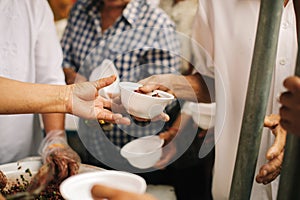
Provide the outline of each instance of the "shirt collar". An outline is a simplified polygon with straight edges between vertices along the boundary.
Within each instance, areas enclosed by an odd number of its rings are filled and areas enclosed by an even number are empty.
[[[146,0],[131,0],[128,4],[124,10],[122,14],[123,16],[128,22],[131,26],[135,26],[134,25],[139,19],[139,13],[141,12],[142,8],[144,5]],[[89,0],[91,1],[86,1],[85,5],[84,5],[89,16],[91,16],[93,19],[95,16],[99,16],[99,11],[101,8],[103,4],[103,0]]]
[[[87,2],[85,6],[89,16],[91,16],[93,19],[96,15],[97,16],[99,17],[99,13],[103,4],[103,1],[102,0],[98,1],[100,0],[91,0],[87,1]]]
[[[141,10],[145,1],[146,0],[131,0],[126,7],[123,12],[123,16],[128,22],[132,26],[134,26],[139,19],[139,13],[142,13]]]

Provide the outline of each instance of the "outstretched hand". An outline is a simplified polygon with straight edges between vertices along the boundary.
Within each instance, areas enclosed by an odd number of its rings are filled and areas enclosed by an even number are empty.
[[[103,120],[110,123],[113,123],[129,125],[130,124],[130,120],[117,113],[113,113],[111,110],[111,104],[112,106],[111,100],[106,99],[98,95],[98,91],[102,88],[112,84],[116,79],[115,75],[107,78],[100,79],[96,81],[90,82],[86,82],[70,85],[69,86],[69,90],[66,95],[68,98],[67,106],[67,110],[72,114],[88,119],[94,119]]]
[[[281,116],[272,114],[266,117],[264,122],[264,126],[270,129],[275,136],[276,137],[274,142],[267,152],[266,157],[268,161],[269,162],[260,167],[259,173],[256,177],[256,181],[259,183],[267,184],[271,182],[276,179],[276,177],[280,174],[281,170],[281,166],[283,161],[285,143],[286,141],[286,132],[281,126],[279,123],[280,119],[280,117]]]

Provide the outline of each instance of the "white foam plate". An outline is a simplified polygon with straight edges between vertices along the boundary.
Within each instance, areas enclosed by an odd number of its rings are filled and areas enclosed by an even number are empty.
[[[141,177],[137,175],[131,173],[119,171],[111,170],[105,170],[107,171],[92,172],[81,174],[76,175],[68,178],[60,184],[60,191],[62,195],[65,199],[72,200],[92,200],[91,191],[92,186],[96,184],[102,184],[111,187],[131,192],[140,193],[144,193],[147,186],[145,180]]]

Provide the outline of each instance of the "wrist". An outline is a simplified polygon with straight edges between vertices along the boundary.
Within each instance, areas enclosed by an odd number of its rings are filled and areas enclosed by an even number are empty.
[[[74,85],[65,85],[60,88],[59,96],[58,105],[62,105],[61,106],[62,111],[68,113],[72,113],[72,96],[71,96]]]

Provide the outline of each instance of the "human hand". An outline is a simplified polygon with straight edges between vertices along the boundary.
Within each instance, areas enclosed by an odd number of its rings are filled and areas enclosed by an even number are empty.
[[[149,93],[155,90],[161,90],[169,93],[175,96],[174,92],[171,90],[172,86],[172,80],[174,81],[172,77],[174,77],[174,75],[170,74],[162,74],[160,75],[153,75],[149,77],[139,81],[139,83],[143,85],[143,86],[138,89],[145,93]]]
[[[112,200],[157,200],[156,198],[148,194],[140,194],[117,189],[109,187],[103,185],[97,184],[98,185],[94,185],[91,190],[92,196],[94,200],[105,200],[103,199]]]
[[[129,125],[130,124],[130,120],[124,117],[120,114],[114,113],[111,110],[112,103],[111,100],[106,99],[98,95],[98,90],[113,83],[116,79],[115,75],[110,77],[101,79],[96,81],[90,82],[86,82],[77,84],[69,85],[69,89],[66,93],[68,101],[67,102],[67,110],[72,114],[88,119],[93,119],[104,120],[105,122]]]
[[[62,130],[54,130],[47,133],[47,135],[42,142],[39,149],[39,153],[41,154],[44,164],[46,163],[50,166],[55,169],[55,181],[61,182],[61,181],[70,176],[77,174],[78,172],[81,161],[78,155],[68,144],[66,138],[65,132]]]
[[[285,80],[283,84],[287,89],[288,91],[285,92],[281,94],[280,99],[280,104],[281,102],[282,106],[280,109],[280,116],[281,118],[280,123],[285,130],[290,131],[290,132],[299,136],[300,136],[300,117],[299,119],[300,113],[300,78],[295,76],[291,77],[289,77]]]
[[[275,136],[276,137],[274,142],[267,152],[266,157],[268,161],[268,163],[264,164],[260,169],[258,174],[256,177],[256,181],[259,183],[267,184],[271,182],[276,179],[276,178],[280,173],[283,160],[284,152],[284,148],[286,140],[286,131],[279,125],[280,117],[281,116],[272,114],[266,117],[264,122],[264,126],[270,129]]]

